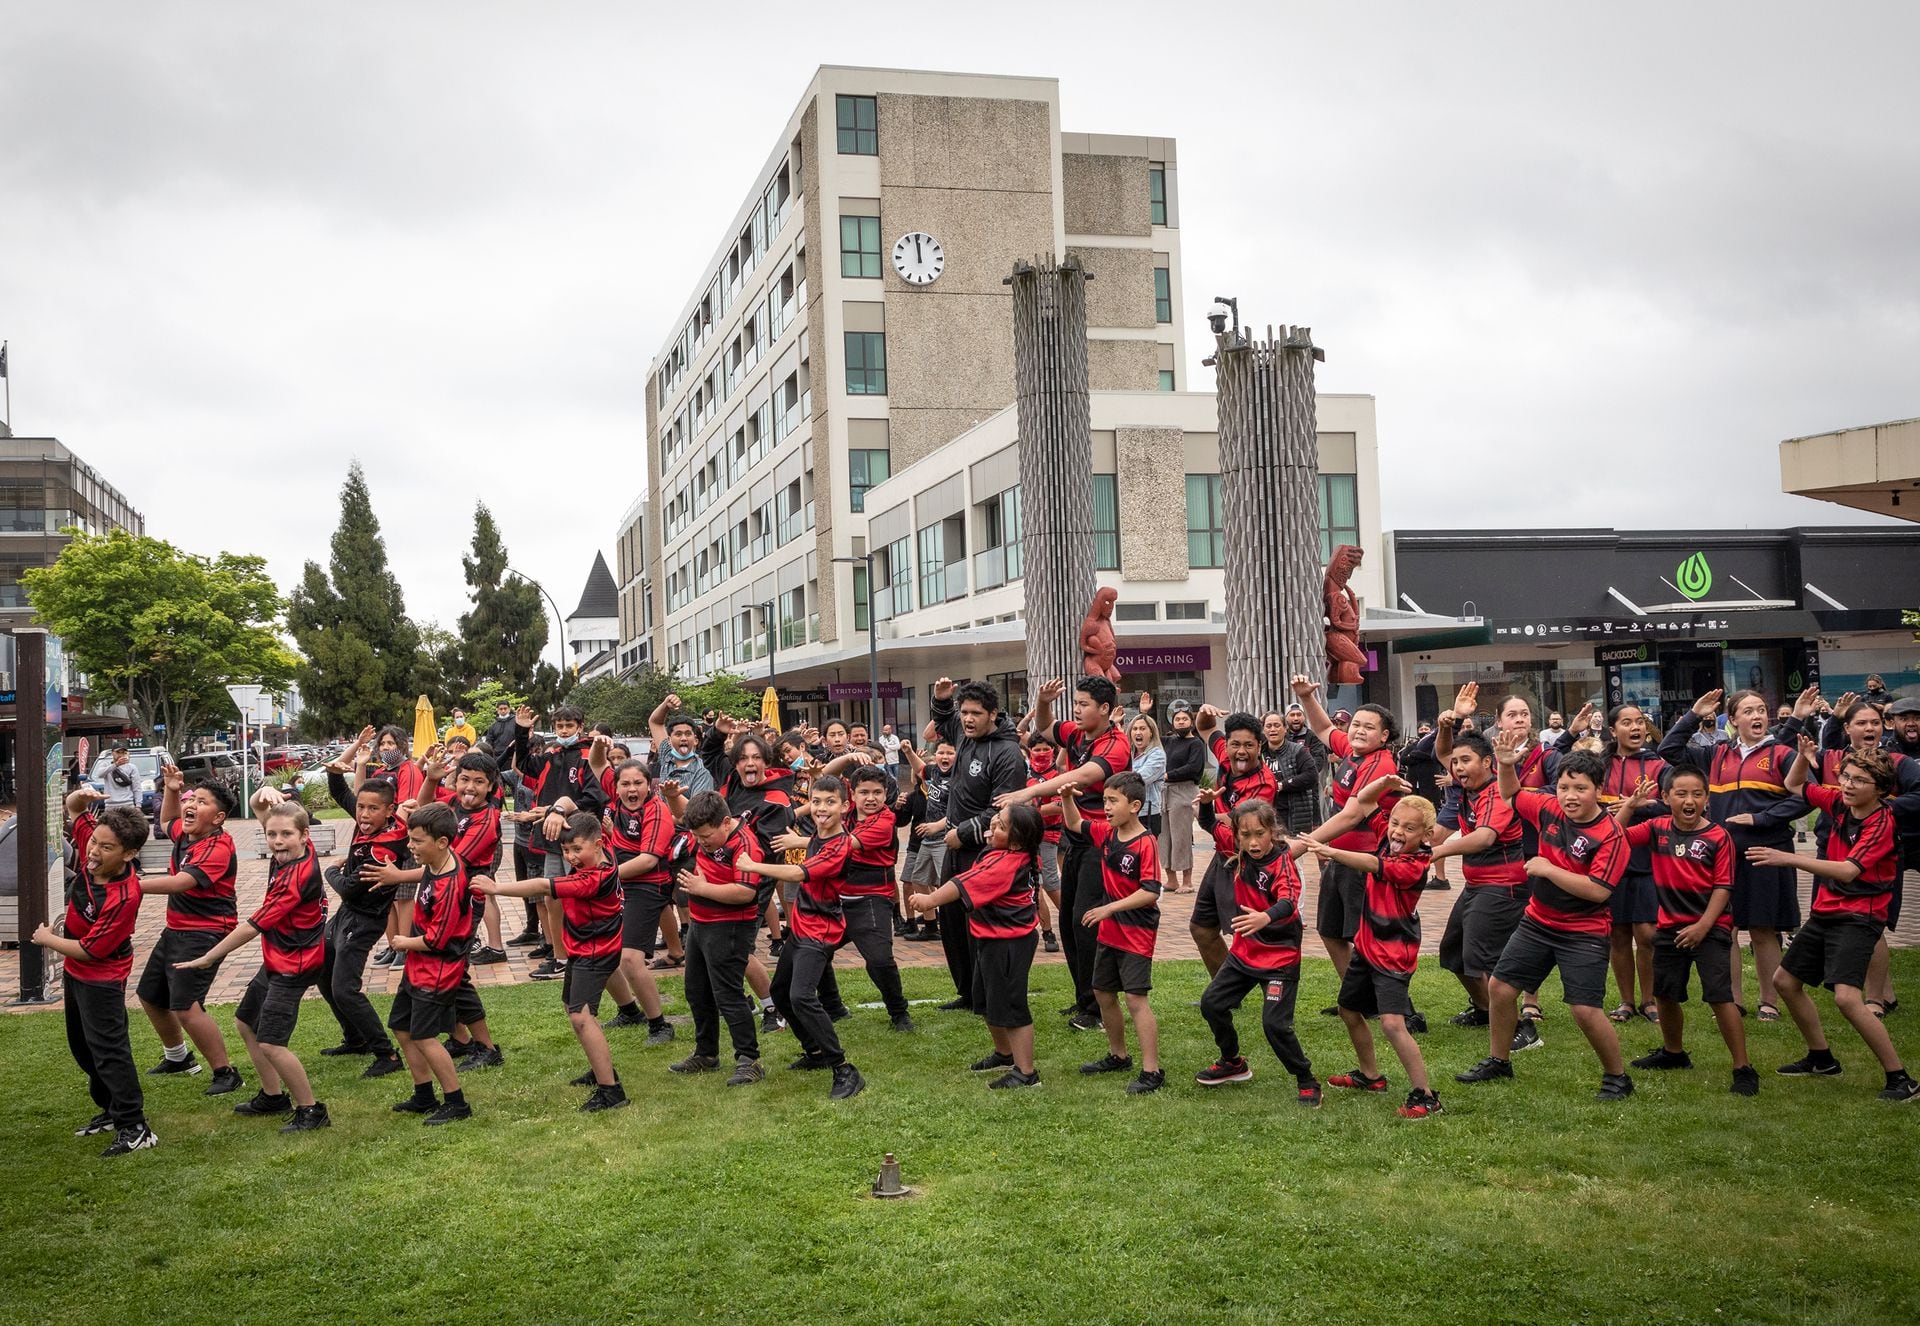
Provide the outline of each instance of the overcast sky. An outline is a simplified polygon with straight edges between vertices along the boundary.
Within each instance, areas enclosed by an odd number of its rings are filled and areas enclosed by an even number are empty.
[[[59,437],[129,495],[155,534],[197,551],[259,551],[289,587],[306,558],[324,559],[348,460],[361,460],[413,615],[451,625],[465,604],[459,564],[477,498],[494,508],[514,560],[569,610],[643,480],[644,374],[817,63],[893,65],[1058,76],[1065,129],[1177,136],[1189,318],[1197,329],[1211,293],[1236,293],[1251,322],[1307,322],[1328,351],[1321,388],[1377,396],[1386,527],[1570,524],[1634,527],[1849,523],[1847,510],[1781,495],[1775,444],[1787,437],[1920,414],[1920,112],[1912,5],[1120,5],[695,5],[664,21],[653,4],[454,5],[11,4],[0,22],[0,335],[11,342],[16,432]]]

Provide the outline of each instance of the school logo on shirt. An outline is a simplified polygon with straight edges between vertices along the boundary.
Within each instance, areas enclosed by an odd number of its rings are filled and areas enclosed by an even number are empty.
[[[1592,841],[1584,834],[1580,834],[1573,840],[1568,849],[1569,855],[1576,859],[1580,859],[1589,853],[1593,846]]]
[[[1135,856],[1131,853],[1124,853],[1119,857],[1118,870],[1123,873],[1131,871],[1134,867],[1135,863]]]
[[[971,761],[969,767],[969,777],[978,777],[984,772],[984,766],[982,761],[977,758]]]

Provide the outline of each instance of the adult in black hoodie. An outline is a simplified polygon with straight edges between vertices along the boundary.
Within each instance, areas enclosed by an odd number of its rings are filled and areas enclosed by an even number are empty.
[[[1181,700],[1169,707],[1169,729],[1161,742],[1166,755],[1166,784],[1161,851],[1163,868],[1170,877],[1170,886],[1174,892],[1185,892],[1192,884],[1194,803],[1199,781],[1206,769],[1207,743],[1195,732],[1191,707]]]

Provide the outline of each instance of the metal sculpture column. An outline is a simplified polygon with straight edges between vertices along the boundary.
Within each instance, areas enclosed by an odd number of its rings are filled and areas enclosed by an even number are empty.
[[[1057,265],[1049,260],[1017,264],[1008,282],[1013,293],[1014,367],[1020,451],[1021,507],[1029,693],[1049,678],[1064,677],[1070,686],[1081,671],[1080,628],[1095,589],[1091,438],[1085,285],[1090,276],[1070,258]]]
[[[1291,674],[1302,673],[1321,681],[1326,674],[1319,548],[1318,459],[1314,365],[1325,353],[1313,346],[1309,327],[1285,327],[1283,336],[1252,342],[1237,328],[1217,333],[1217,410],[1225,544],[1224,592],[1227,633],[1227,694],[1232,707],[1258,713],[1285,707]]]

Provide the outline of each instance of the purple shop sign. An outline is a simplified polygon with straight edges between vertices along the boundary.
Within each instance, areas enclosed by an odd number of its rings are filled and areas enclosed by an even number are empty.
[[[828,702],[855,701],[870,699],[871,687],[869,683],[830,682],[827,688]],[[902,697],[902,684],[896,681],[884,681],[879,683],[879,694],[881,699],[898,699]]]
[[[1122,673],[1134,673],[1176,671],[1207,671],[1211,665],[1211,646],[1157,649],[1147,648],[1118,650],[1116,665]]]

